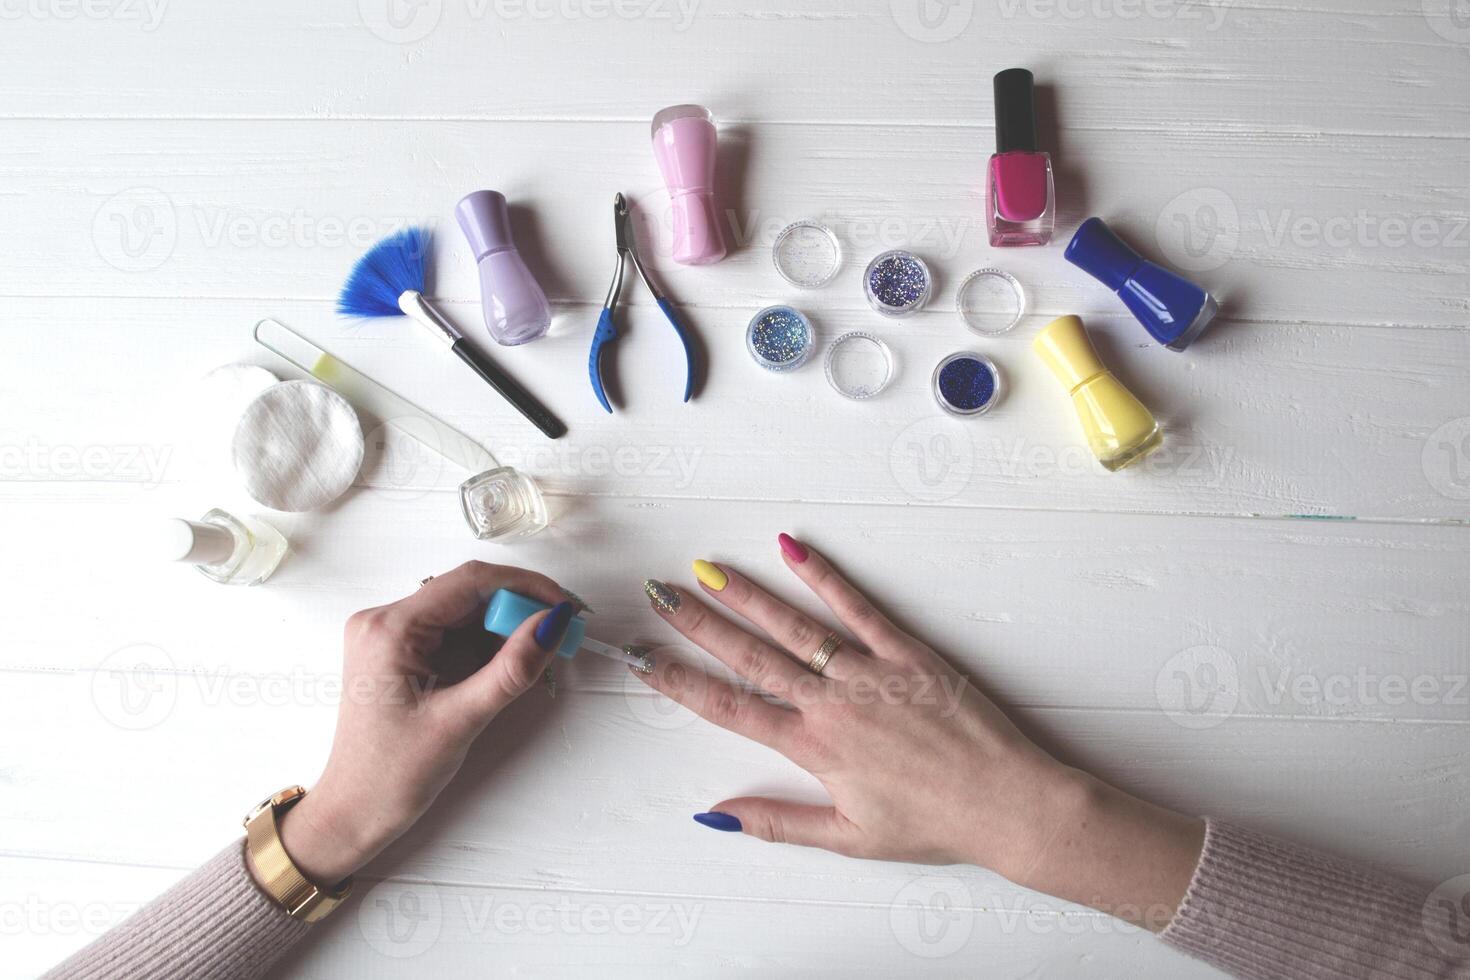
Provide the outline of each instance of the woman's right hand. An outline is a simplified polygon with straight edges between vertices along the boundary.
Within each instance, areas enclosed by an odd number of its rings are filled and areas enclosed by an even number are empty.
[[[969,863],[987,867],[1024,886],[1095,907],[1157,930],[1163,928],[1184,895],[1203,843],[1203,822],[1143,802],[1060,763],[1024,736],[989,699],[924,643],[899,629],[813,550],[782,534],[780,544],[788,568],[821,598],[854,639],[837,648],[819,678],[806,667],[831,630],[754,585],[731,566],[695,562],[702,593],[745,619],[775,642],[766,642],[719,614],[694,594],[651,580],[647,586],[655,610],[679,632],[761,690],[785,703],[781,706],[664,656],[653,675],[634,675],[719,726],[772,747],[819,779],[832,799],[827,807],[748,797],[725,800],[695,819],[717,829],[740,830],[765,840],[814,846],[857,857],[939,864]]]
[[[281,838],[286,849],[301,870],[316,883],[329,886],[354,872],[415,823],[459,769],[472,742],[499,712],[537,683],[565,632],[575,607],[555,581],[528,570],[473,561],[426,581],[416,592],[398,601],[356,613],[346,622],[341,703],[330,757],[317,785],[281,819]],[[528,618],[504,641],[480,630],[486,606],[497,589],[509,589],[552,606]],[[447,634],[465,630],[471,642],[460,646],[445,643]]]

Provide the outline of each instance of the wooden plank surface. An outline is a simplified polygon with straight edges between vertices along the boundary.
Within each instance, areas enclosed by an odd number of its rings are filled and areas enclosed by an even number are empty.
[[[1470,560],[1470,184],[1469,34],[1441,0],[1216,0],[1212,2],[631,0],[615,8],[534,0],[214,4],[185,0],[70,5],[51,1],[7,8],[0,24],[0,330],[0,515],[7,633],[0,666],[0,977],[34,976],[225,844],[261,788],[314,777],[328,750],[342,619],[469,557],[542,567],[594,602],[593,634],[695,659],[640,598],[644,574],[687,583],[690,558],[726,560],[816,611],[782,569],[772,539],[782,529],[810,539],[1064,757],[1157,801],[1306,841],[1429,883],[1463,872],[1470,826]],[[820,789],[782,759],[668,707],[609,664],[584,658],[510,712],[424,827],[367,871],[364,899],[279,972],[282,976],[783,974],[1193,978],[1215,974],[1104,916],[1021,890],[986,872],[856,862],[700,831],[688,814],[739,791],[819,798]],[[313,515],[275,515],[294,552],[267,589],[229,590],[139,556],[148,520],[222,505],[252,511],[220,464],[220,434],[202,426],[195,381],[212,366],[241,360],[276,367],[248,334],[260,317],[276,316],[532,472],[551,495],[552,529],[516,548],[472,541],[454,502],[462,473],[369,416],[370,463],[342,503]],[[555,307],[553,335],[529,348],[490,350],[569,421],[570,436],[549,444],[405,323],[344,324],[330,304],[349,265],[379,235],[410,222],[435,228],[433,294],[482,343],[474,267],[448,214],[458,196],[484,185],[509,194],[516,235]],[[997,253],[986,245],[980,185],[992,143],[990,73],[1025,64],[1042,79],[1043,139],[1059,167],[1058,244]],[[1104,355],[1166,425],[1166,450],[1138,472],[1105,474],[1084,455],[1066,401],[1027,349],[1036,327],[1069,311],[1084,315]],[[617,189],[635,198],[645,254],[712,354],[699,399],[680,407],[672,339],[639,287],[617,359],[627,403],[610,419],[591,401],[584,357],[612,263],[607,205]],[[1092,212],[1221,295],[1221,320],[1183,356],[1155,347],[1109,295],[1059,254],[1075,223]],[[668,207],[646,143],[651,110],[693,98],[710,104],[721,123],[720,197],[733,254],[712,270],[671,263]],[[899,357],[895,386],[871,404],[840,402],[813,363],[791,377],[764,376],[746,358],[741,331],[752,312],[771,302],[795,302],[828,340],[849,329],[877,329]],[[879,321],[860,297],[859,270],[871,253],[905,244],[931,260],[939,287],[929,309],[904,321]],[[984,350],[1007,372],[1006,401],[971,425],[940,416],[926,388],[933,364],[960,347]],[[770,268],[769,241],[802,216],[829,221],[844,242],[845,268],[826,290],[789,290]],[[1026,282],[1031,313],[1005,338],[968,335],[953,313],[954,289],[968,270],[993,263]]]
[[[710,353],[710,368],[698,399],[679,405],[682,365],[667,326],[650,306],[636,311],[614,357],[626,398],[613,418],[598,407],[586,378],[587,308],[561,318],[553,336],[531,347],[491,352],[567,421],[571,433],[557,443],[547,442],[468,371],[407,321],[345,324],[323,303],[259,300],[31,299],[7,303],[18,340],[7,353],[16,370],[0,396],[13,449],[0,462],[8,479],[88,479],[228,488],[207,466],[225,437],[199,434],[189,407],[204,372],[243,359],[297,376],[249,338],[256,320],[272,315],[485,443],[504,462],[527,470],[555,494],[862,503],[887,505],[1270,516],[1301,515],[1462,524],[1470,517],[1470,451],[1459,440],[1470,431],[1470,347],[1461,331],[1223,322],[1207,351],[1182,356],[1137,340],[1137,324],[1113,314],[1088,318],[1099,346],[1122,377],[1156,412],[1166,430],[1165,447],[1137,470],[1108,475],[1090,459],[1066,396],[1028,348],[1037,318],[998,340],[973,342],[942,313],[884,325],[870,312],[816,310],[822,338],[861,328],[884,330],[895,350],[899,374],[880,400],[852,404],[831,392],[818,361],[788,376],[767,376],[746,356],[738,311],[695,310]],[[961,348],[986,350],[1002,366],[1008,389],[1003,402],[980,420],[961,423],[940,413],[928,388],[934,363]],[[453,488],[467,475],[400,439],[383,465],[368,468],[360,482],[400,498],[430,487]],[[451,312],[473,327],[476,307],[457,304]],[[77,449],[94,454],[94,465],[69,457]],[[54,385],[57,370],[66,372],[69,388]]]
[[[934,266],[938,289],[929,309],[958,339],[967,335],[954,313],[954,288],[975,267],[998,262],[1026,283],[1037,316],[1121,311],[1118,300],[1051,249],[990,250],[985,234],[982,182],[994,135],[981,119],[964,126],[732,123],[719,170],[724,226],[735,253],[715,269],[679,268],[668,259],[670,215],[642,121],[66,121],[7,122],[12,139],[0,152],[8,183],[0,242],[15,261],[3,294],[332,299],[357,255],[384,233],[413,222],[439,229],[432,291],[447,300],[479,301],[475,267],[450,214],[457,198],[480,186],[495,186],[512,199],[518,236],[551,298],[593,317],[611,276],[613,194],[625,191],[640,209],[641,242],[672,296],[735,330],[762,306],[779,300],[872,317],[861,291],[861,269],[878,251],[907,246]],[[1183,128],[1137,138],[1106,130],[1069,131],[1057,157],[1059,243],[1088,214],[1103,214],[1148,255],[1194,272],[1218,294],[1227,317],[1252,321],[1464,327],[1470,304],[1470,195],[1461,179],[1470,136],[1290,135],[1225,136]],[[832,224],[846,250],[844,270],[829,287],[809,293],[786,286],[771,266],[769,244],[788,222],[812,216]],[[1193,364],[1232,335],[1223,329],[1179,359]]]

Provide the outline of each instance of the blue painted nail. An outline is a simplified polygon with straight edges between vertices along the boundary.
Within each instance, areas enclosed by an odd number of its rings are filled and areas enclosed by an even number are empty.
[[[563,601],[554,606],[536,627],[534,633],[535,642],[542,650],[551,651],[559,647],[575,611],[573,603],[569,601]]]
[[[705,812],[694,814],[693,818],[697,823],[715,830],[726,832],[740,832],[742,828],[741,821],[733,815],[720,812]]]

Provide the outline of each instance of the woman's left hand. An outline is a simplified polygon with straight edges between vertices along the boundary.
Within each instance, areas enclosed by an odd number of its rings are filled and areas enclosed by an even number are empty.
[[[838,633],[765,591],[730,565],[695,562],[703,596],[758,628],[765,640],[715,611],[696,594],[652,580],[646,586],[655,609],[673,627],[779,704],[664,656],[641,680],[717,725],[773,748],[815,776],[829,792],[831,805],[809,805],[756,797],[727,799],[695,819],[716,829],[743,832],[770,841],[819,847],[851,856],[909,862],[982,865],[1020,884],[1159,928],[1174,914],[1200,853],[1203,823],[1139,800],[1053,758],[1022,734],[992,701],[932,649],[891,622],[817,551],[782,534],[780,544],[787,567],[823,601],[853,639],[836,646]]]

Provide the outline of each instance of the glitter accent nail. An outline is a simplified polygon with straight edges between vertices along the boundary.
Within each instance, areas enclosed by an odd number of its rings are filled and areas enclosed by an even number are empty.
[[[797,369],[807,360],[814,345],[814,332],[808,319],[800,312],[788,306],[772,306],[760,310],[750,321],[747,332],[747,349],[756,363],[772,372],[783,372]]]
[[[668,614],[673,614],[677,612],[680,606],[680,597],[676,591],[669,586],[655,579],[649,579],[644,582],[645,592],[654,605]]]
[[[573,603],[580,613],[596,613],[579,595],[564,587],[560,590],[567,600]]]
[[[654,656],[651,650],[645,647],[626,643],[622,648],[625,653],[639,659],[642,663],[632,668],[639,672],[649,674],[653,673],[655,666]]]
[[[864,289],[871,306],[881,314],[892,317],[904,316],[920,308],[928,299],[932,286],[932,277],[926,263],[916,255],[904,250],[892,250],[876,256],[866,268],[864,276]]]

